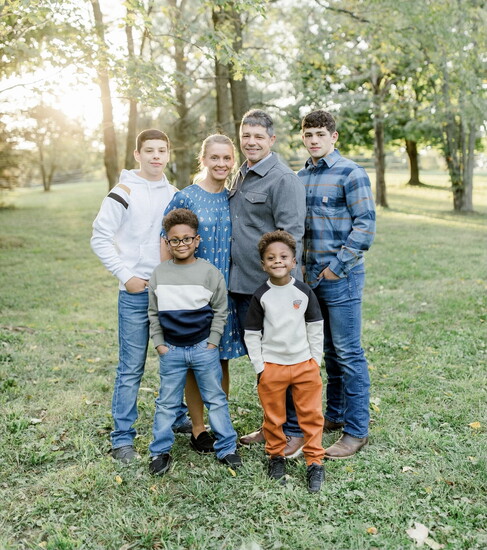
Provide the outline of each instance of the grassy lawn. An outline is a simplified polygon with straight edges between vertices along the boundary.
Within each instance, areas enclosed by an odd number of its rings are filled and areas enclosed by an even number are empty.
[[[252,550],[405,549],[417,547],[407,531],[420,522],[430,531],[424,548],[477,549],[487,548],[486,311],[487,178],[477,178],[473,204],[479,212],[471,216],[454,215],[445,176],[423,177],[429,186],[415,189],[404,186],[405,174],[391,174],[388,180],[390,209],[378,211],[378,236],[367,258],[367,285],[364,304],[363,339],[372,375],[371,444],[350,461],[326,464],[326,482],[320,495],[307,494],[304,461],[293,461],[288,468],[290,479],[285,489],[266,479],[263,447],[241,450],[245,465],[235,476],[212,457],[198,455],[189,448],[187,436],[178,435],[173,451],[175,461],[169,474],[160,479],[149,476],[147,466],[155,392],[158,386],[156,353],[151,349],[140,394],[137,447],[144,459],[135,466],[121,467],[109,458],[110,402],[117,357],[116,283],[89,249],[91,224],[107,188],[103,182],[55,186],[49,194],[37,189],[17,191],[10,199],[15,208],[0,210],[0,457],[0,549],[133,549]],[[258,427],[261,417],[251,364],[244,358],[232,362],[231,415],[239,435]],[[325,436],[324,445],[330,445],[336,436]]]

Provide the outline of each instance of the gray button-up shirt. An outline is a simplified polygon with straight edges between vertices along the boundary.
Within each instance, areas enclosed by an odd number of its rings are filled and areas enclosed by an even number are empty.
[[[242,165],[230,188],[230,208],[232,223],[231,265],[230,269],[229,290],[234,293],[253,294],[257,288],[267,280],[268,276],[263,270],[257,246],[260,238],[264,233],[280,229],[288,232],[296,239],[297,247],[296,255],[297,267],[292,273],[297,280],[302,280],[301,267],[302,245],[304,230],[306,207],[304,186],[294,172],[280,161],[276,153],[272,153],[269,157],[248,170],[246,163]]]

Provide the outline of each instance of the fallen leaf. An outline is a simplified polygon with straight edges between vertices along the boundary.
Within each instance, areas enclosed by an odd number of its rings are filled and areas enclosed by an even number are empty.
[[[432,538],[428,537],[424,541],[426,545],[433,550],[440,550],[445,547],[444,546],[443,544],[440,544],[433,540]]]
[[[228,469],[230,473],[233,477],[236,477],[237,474],[236,474],[235,470],[231,469],[233,468],[228,467]]]
[[[54,371],[58,371],[62,368],[59,366],[55,366],[50,370]]]
[[[352,466],[348,465],[346,466],[345,467],[345,471],[349,473],[355,472],[354,471],[354,470]]]
[[[119,484],[121,484],[123,481],[122,477],[118,475],[116,476],[115,477],[115,481]]]
[[[85,371],[88,373],[94,373],[95,371],[95,369],[91,368],[90,368]]]
[[[41,423],[42,421],[42,419],[36,418],[31,418],[30,421],[30,423],[34,425],[37,424]]]
[[[417,546],[420,547],[424,545],[425,541],[428,536],[429,532],[428,528],[424,525],[418,522],[414,522],[414,526],[406,530],[406,533],[415,541]]]
[[[432,487],[430,486],[426,486],[428,487],[424,487],[426,488],[424,489],[426,493],[431,494],[432,492]]]
[[[477,430],[481,428],[481,423],[477,421],[470,423],[469,426],[470,427],[475,430]]]
[[[380,408],[376,405],[377,404],[371,403],[371,407],[374,411],[378,413],[379,411],[380,413]]]
[[[375,535],[378,533],[378,529],[376,527],[372,526],[368,528],[367,527],[366,531],[368,534]]]
[[[410,472],[414,472],[414,469],[412,467],[408,466],[404,466],[402,469],[403,474],[404,473],[410,471]]]

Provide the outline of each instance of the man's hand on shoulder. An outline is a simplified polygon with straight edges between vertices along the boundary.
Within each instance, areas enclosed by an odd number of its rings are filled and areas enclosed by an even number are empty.
[[[145,280],[134,276],[134,277],[130,278],[125,284],[125,287],[128,293],[134,293],[143,292],[148,285],[148,281]]]

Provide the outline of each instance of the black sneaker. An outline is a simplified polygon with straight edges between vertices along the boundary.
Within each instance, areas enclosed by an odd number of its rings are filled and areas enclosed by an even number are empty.
[[[234,452],[236,453],[231,453],[227,455],[220,459],[219,460],[221,463],[226,465],[235,470],[236,469],[242,466],[242,463],[241,458],[238,453]]]
[[[173,432],[176,433],[183,434],[187,434],[192,433],[192,423],[190,419],[191,418],[186,417],[186,419],[180,424],[176,427],[173,427]]]
[[[307,467],[307,474],[308,492],[312,493],[320,492],[321,486],[324,480],[324,466],[314,463],[313,463]]]
[[[191,434],[190,445],[196,452],[201,453],[210,453],[214,452],[214,443],[215,439],[206,431],[204,431],[199,434],[197,438],[193,437],[195,436]]]
[[[284,456],[274,456],[269,459],[268,468],[268,475],[271,479],[278,480],[281,485],[286,485],[286,479],[285,477],[286,473],[286,462]]]
[[[133,445],[126,445],[121,447],[117,448],[111,450],[111,454],[112,458],[124,464],[129,464],[134,460],[142,458],[136,451]]]
[[[172,456],[168,453],[159,455],[153,456],[149,465],[149,470],[151,474],[156,475],[163,475],[169,470],[172,460]]]

